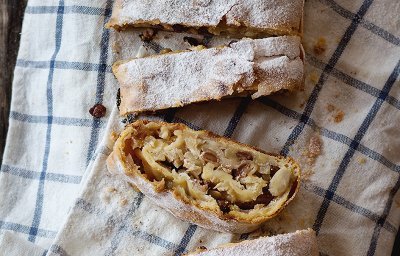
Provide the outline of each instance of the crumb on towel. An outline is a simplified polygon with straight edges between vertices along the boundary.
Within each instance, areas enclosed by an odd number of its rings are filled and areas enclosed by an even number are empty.
[[[315,44],[314,45],[314,49],[313,47],[314,52],[316,55],[320,55],[324,54],[327,48],[326,39],[322,37],[321,36]]]

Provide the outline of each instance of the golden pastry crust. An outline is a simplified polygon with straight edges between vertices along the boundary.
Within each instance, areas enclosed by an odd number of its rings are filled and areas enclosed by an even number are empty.
[[[210,250],[204,248],[200,248],[193,252],[188,254],[187,256],[223,256],[227,255],[232,256],[240,256],[244,255],[261,256],[318,256],[319,254],[318,246],[315,233],[311,228],[306,230],[301,230],[291,233],[284,234],[268,237],[262,237],[252,240],[248,240],[237,243],[230,243],[222,245]]]
[[[172,124],[161,122],[154,122],[139,120],[127,126],[114,145],[113,151],[107,160],[107,165],[110,172],[120,175],[132,183],[143,193],[159,206],[167,210],[180,219],[194,223],[205,228],[226,232],[240,233],[249,232],[255,229],[267,220],[275,216],[294,198],[299,188],[300,178],[300,169],[293,159],[266,153],[260,150],[219,136],[207,131],[195,131],[182,124]]]
[[[120,84],[121,96],[120,114],[136,113],[183,106],[192,103],[211,100],[219,100],[226,97],[250,95],[254,98],[271,94],[281,90],[293,91],[303,87],[304,74],[303,52],[299,36],[284,36],[260,39],[244,39],[228,46],[206,49],[199,47],[189,51],[170,52],[165,54],[116,62],[113,66],[113,72]]]
[[[152,27],[169,31],[174,31],[178,32],[187,31],[191,33],[203,33],[205,32],[217,35],[245,36],[254,38],[275,35],[302,35],[302,29],[304,2],[303,0],[195,0],[157,1],[135,0],[128,1],[122,0],[117,0],[114,5],[112,15],[106,27],[120,30],[126,27]]]

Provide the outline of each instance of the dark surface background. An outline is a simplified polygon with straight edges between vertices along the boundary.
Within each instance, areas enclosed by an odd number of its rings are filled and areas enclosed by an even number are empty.
[[[0,0],[0,164],[2,160],[5,144],[8,126],[8,120],[11,96],[11,88],[13,76],[13,72],[17,56],[19,46],[20,34],[24,11],[27,1],[28,0]],[[392,256],[400,256],[400,232],[398,232],[393,249]]]
[[[27,0],[0,0],[0,163],[2,163],[3,154],[8,126],[8,120],[11,96],[11,87],[13,76],[13,72],[17,56],[19,46],[20,34],[24,10],[27,2]]]

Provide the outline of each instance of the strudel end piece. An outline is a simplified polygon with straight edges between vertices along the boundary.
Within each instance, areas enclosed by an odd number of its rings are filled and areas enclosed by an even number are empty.
[[[245,255],[258,256],[318,256],[319,254],[317,239],[315,233],[311,228],[306,230],[299,230],[295,232],[268,237],[262,237],[252,240],[248,240],[237,243],[231,243],[225,244],[213,249],[208,250],[205,248],[199,248],[194,252],[188,254],[187,256],[241,256]]]
[[[176,52],[171,52],[164,54],[116,62],[113,66],[113,71],[120,85],[121,96],[120,115],[148,111],[153,111],[186,105],[192,103],[211,100],[219,100],[226,97],[250,95],[254,98],[267,95],[285,89],[291,91],[302,87],[304,68],[302,47],[298,36],[284,36],[261,39],[244,39],[226,46],[206,49],[199,47],[192,50]]]
[[[143,193],[156,204],[167,210],[180,219],[194,223],[205,228],[225,232],[242,233],[254,230],[267,220],[278,214],[295,196],[299,188],[300,178],[300,168],[291,158],[268,154],[260,150],[219,136],[206,131],[195,131],[182,124],[175,124],[138,120],[132,124],[128,125],[118,138],[107,161],[108,170],[132,183]]]
[[[186,31],[193,33],[210,33],[216,35],[230,35],[242,37],[262,37],[274,35],[301,35],[302,31],[303,6],[304,0],[162,0],[151,1],[145,0],[117,0],[114,5],[112,16],[107,26],[108,28],[112,27],[118,30],[128,27],[151,27],[171,31],[181,32]]]

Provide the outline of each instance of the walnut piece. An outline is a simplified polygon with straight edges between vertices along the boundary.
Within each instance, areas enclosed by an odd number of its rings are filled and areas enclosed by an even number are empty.
[[[251,153],[242,151],[238,151],[237,153],[236,151],[236,156],[241,160],[253,160],[253,157]]]
[[[204,152],[203,154],[202,152],[202,156],[201,154],[202,159],[208,162],[212,162],[216,163],[218,162],[218,158],[217,157],[214,153],[210,152]]]

